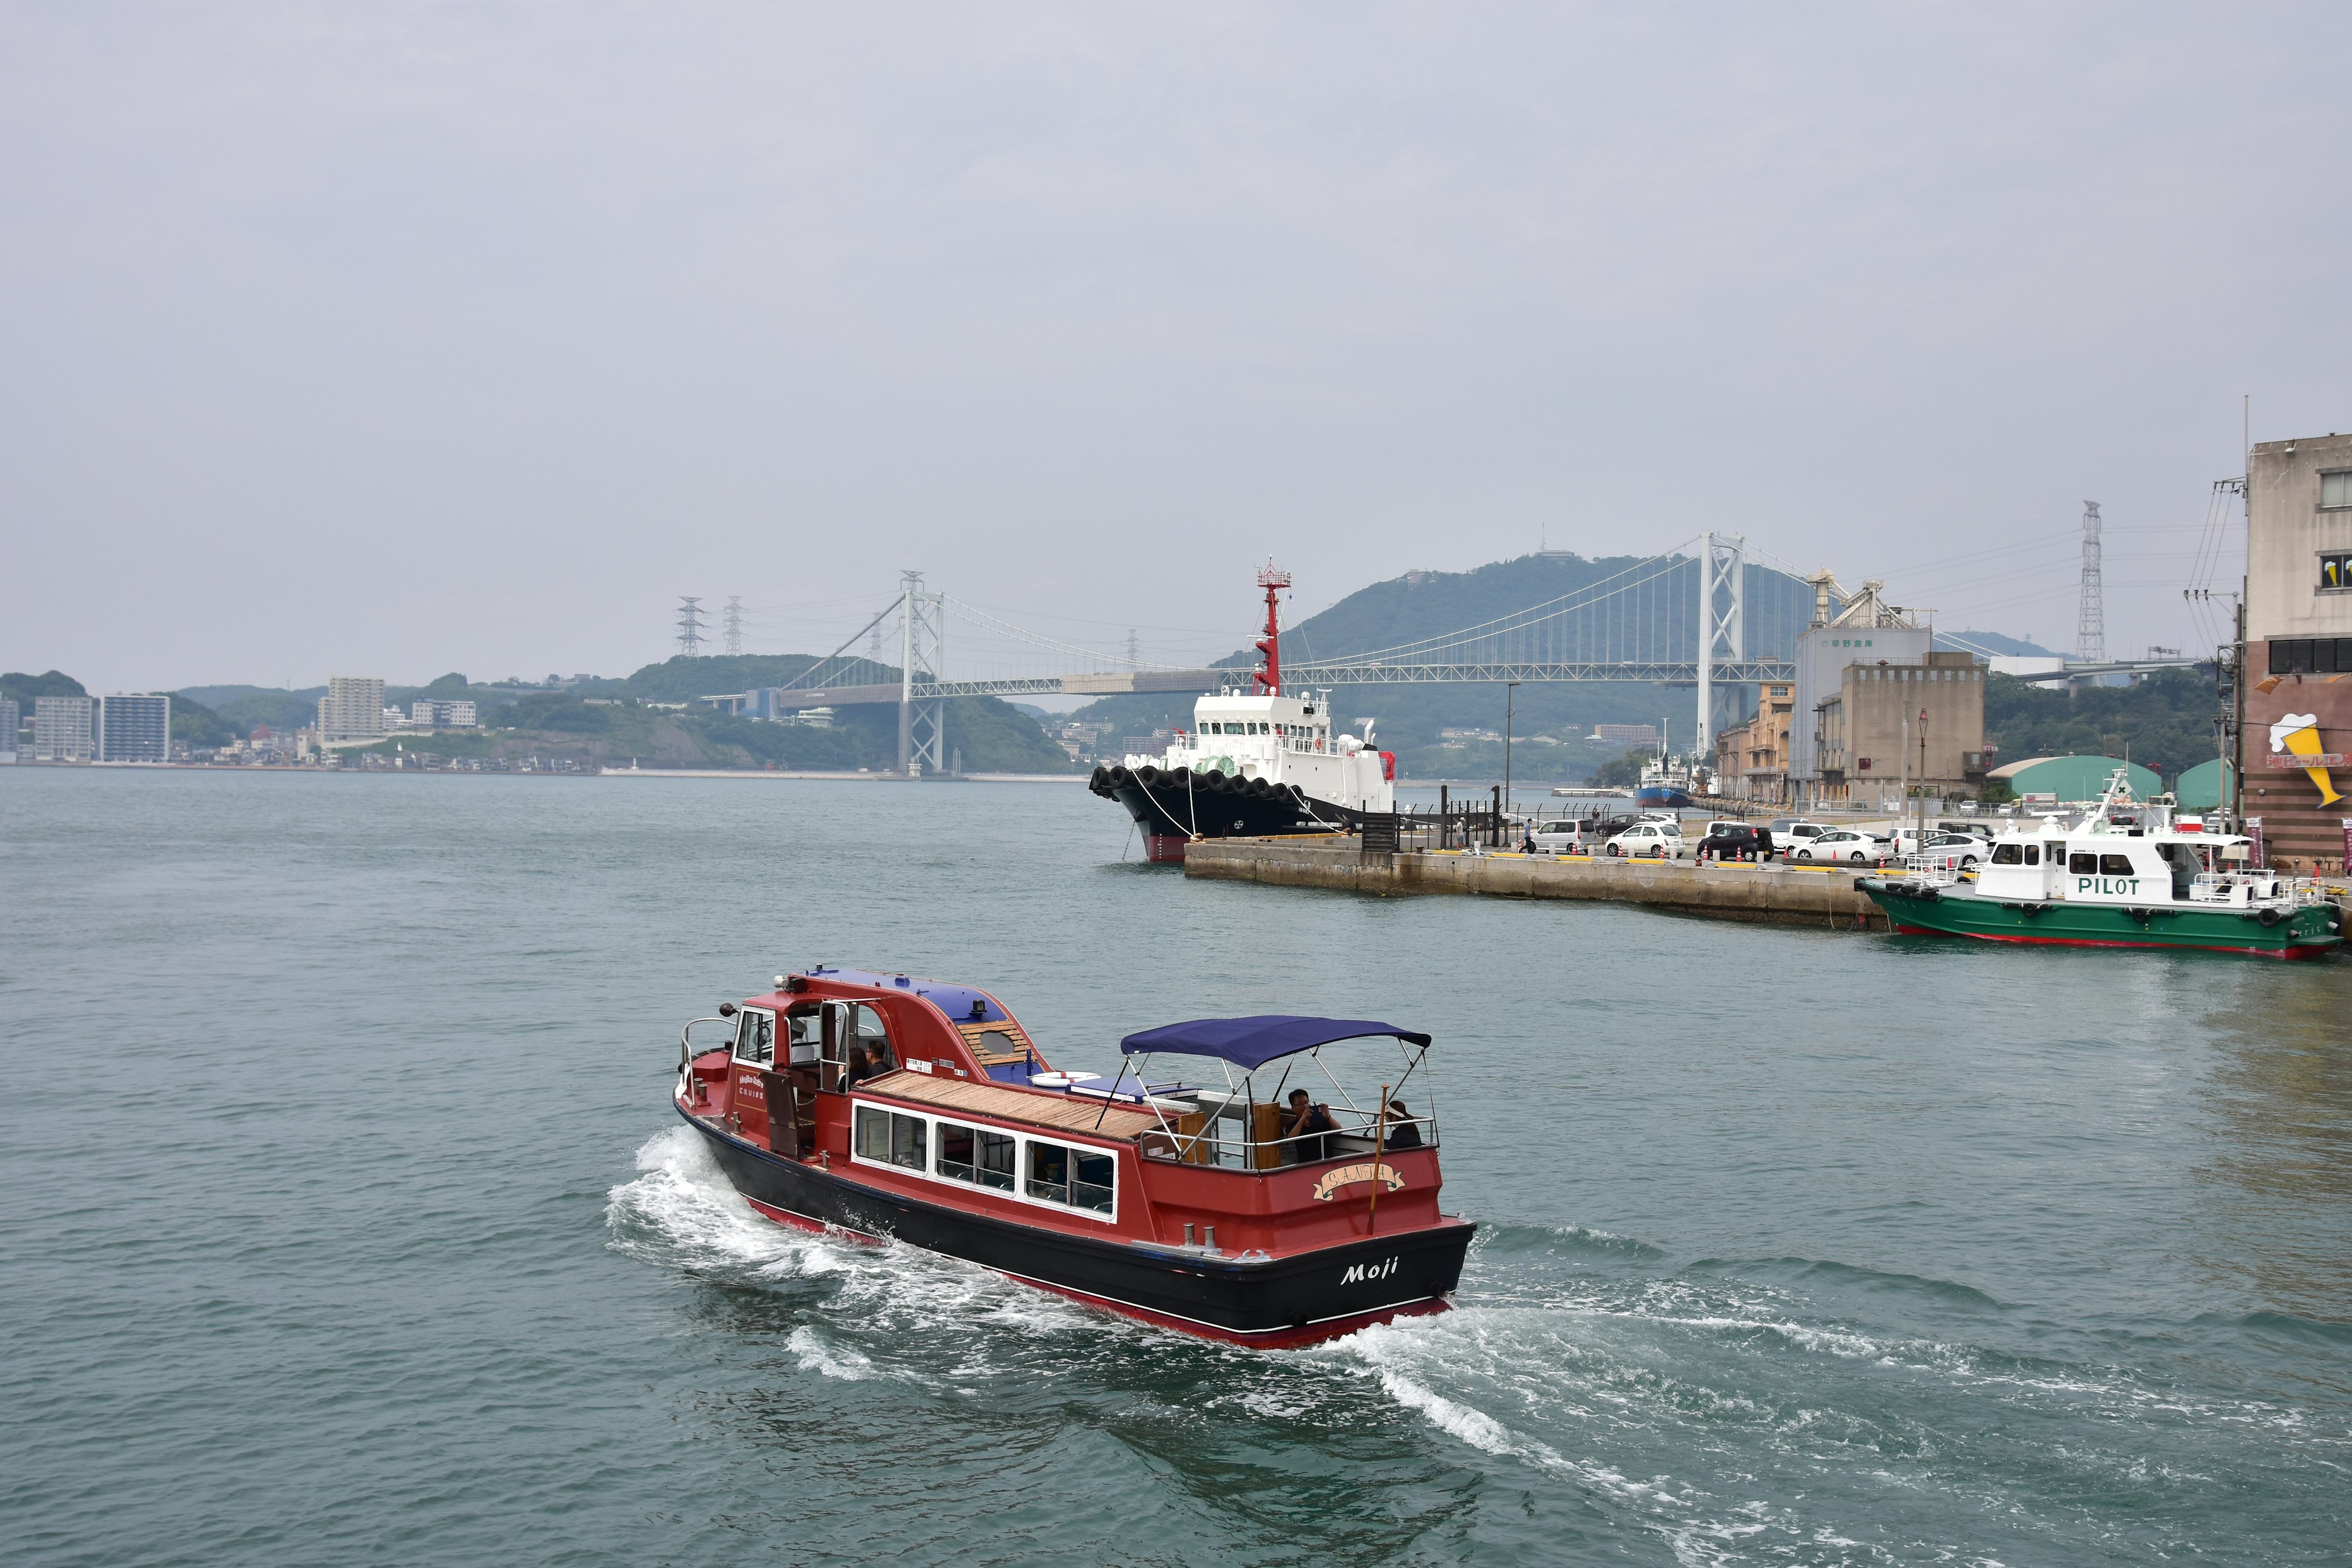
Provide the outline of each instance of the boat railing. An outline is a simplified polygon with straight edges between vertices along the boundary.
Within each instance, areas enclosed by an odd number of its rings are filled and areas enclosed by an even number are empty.
[[[691,1032],[695,1026],[702,1024],[720,1024],[728,1026],[730,1035],[735,1026],[734,1018],[720,1016],[708,1016],[688,1020],[681,1029],[679,1044],[681,1071],[686,1069],[695,1053],[691,1044]],[[732,1047],[732,1038],[720,1041],[721,1047]]]
[[[1226,1168],[1258,1169],[1317,1163],[1370,1154],[1377,1148],[1392,1151],[1399,1130],[1410,1126],[1420,1141],[1407,1147],[1435,1148],[1439,1143],[1435,1115],[1388,1118],[1383,1129],[1377,1114],[1341,1107],[1328,1107],[1336,1130],[1268,1139],[1220,1135],[1214,1131],[1223,1119],[1212,1117],[1200,1133],[1177,1133],[1167,1140],[1174,1158],[1189,1163]]]
[[[1943,887],[1958,884],[1963,878],[1959,856],[1941,853],[1917,853],[1902,857],[1901,863],[1906,878],[1928,886]]]

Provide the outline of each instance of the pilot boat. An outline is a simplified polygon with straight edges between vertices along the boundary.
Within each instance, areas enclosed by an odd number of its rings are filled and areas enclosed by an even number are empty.
[[[674,1104],[752,1209],[781,1223],[922,1247],[1153,1324],[1267,1348],[1312,1342],[1449,1305],[1475,1226],[1441,1211],[1437,1127],[1421,1069],[1431,1037],[1381,1022],[1289,1016],[1192,1020],[1127,1036],[1115,1077],[1056,1070],[997,997],[971,987],[878,972],[822,966],[777,978],[774,989],[686,1025]],[[1287,1136],[1278,1103],[1311,1076],[1337,1089],[1326,1130]],[[1335,1056],[1396,1049],[1393,1079],[1353,1098],[1328,1071]],[[1188,1084],[1153,1067],[1166,1057],[1213,1066],[1217,1083]],[[697,1025],[725,1028],[724,1044],[697,1047]]]
[[[1948,857],[1909,857],[1903,877],[1860,877],[1854,885],[1878,904],[1897,933],[1963,936],[1999,942],[2098,947],[2196,949],[2287,959],[2315,958],[2340,945],[2342,919],[2336,905],[2315,885],[2252,866],[2252,840],[2178,822],[2167,805],[2134,801],[2123,769],[2117,769],[2100,802],[2072,825],[2053,814],[2000,833],[1971,885]]]
[[[1285,693],[1281,668],[1277,594],[1292,583],[1288,572],[1269,565],[1257,577],[1265,597],[1265,637],[1255,645],[1264,658],[1263,668],[1195,703],[1192,726],[1160,754],[1128,754],[1118,763],[1097,766],[1088,781],[1093,794],[1119,802],[1143,831],[1147,858],[1159,863],[1181,861],[1187,842],[1202,838],[1345,831],[1367,814],[1394,810],[1394,754],[1374,750],[1370,720],[1361,736],[1335,732],[1327,693]]]

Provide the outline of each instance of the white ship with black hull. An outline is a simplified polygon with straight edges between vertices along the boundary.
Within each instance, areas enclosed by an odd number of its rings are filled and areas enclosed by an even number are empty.
[[[1191,839],[1337,831],[1353,826],[1364,814],[1394,810],[1394,754],[1373,750],[1369,721],[1363,737],[1335,731],[1327,701],[1281,691],[1276,591],[1289,583],[1288,574],[1270,568],[1258,578],[1266,592],[1267,634],[1257,645],[1265,667],[1244,679],[1250,684],[1203,696],[1196,702],[1192,725],[1159,755],[1133,754],[1094,770],[1091,790],[1124,805],[1146,836],[1147,855],[1156,861],[1181,860]]]

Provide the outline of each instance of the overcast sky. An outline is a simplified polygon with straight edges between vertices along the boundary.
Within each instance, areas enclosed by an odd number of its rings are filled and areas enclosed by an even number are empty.
[[[1296,572],[1299,616],[1406,568],[1460,569],[1538,547],[1648,554],[1711,527],[1972,625],[2071,647],[2081,502],[2105,503],[2111,649],[2195,639],[2180,602],[2212,479],[2239,471],[2242,394],[2257,439],[2352,428],[2350,7],[2111,5],[121,5],[76,1],[0,6],[0,668],[64,668],[97,689],[625,670],[667,655],[677,595],[744,598],[754,651],[824,651],[919,568],[959,599],[1073,639],[1177,656],[1239,646],[1266,554]]]

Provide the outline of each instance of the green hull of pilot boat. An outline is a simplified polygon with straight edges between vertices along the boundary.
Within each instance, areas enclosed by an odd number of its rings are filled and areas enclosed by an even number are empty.
[[[2340,920],[2332,906],[2269,910],[2276,919],[2266,925],[2258,911],[2241,911],[2172,903],[2133,907],[2065,900],[1997,900],[1965,892],[1863,877],[1855,884],[1880,906],[1897,933],[1946,935],[2030,944],[2202,950],[2288,959],[2318,957],[2341,944]]]

